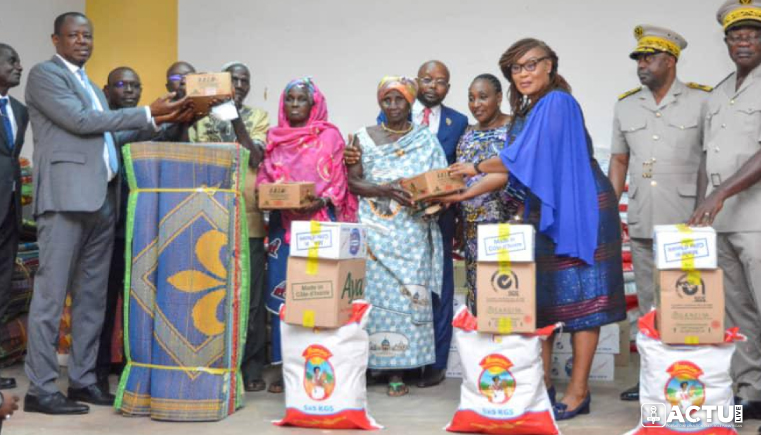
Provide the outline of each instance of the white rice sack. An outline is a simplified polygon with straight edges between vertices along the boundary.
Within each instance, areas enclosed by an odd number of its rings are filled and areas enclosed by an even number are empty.
[[[273,423],[277,425],[330,429],[357,429],[372,430],[381,428],[367,412],[366,388],[366,373],[369,356],[369,338],[365,328],[371,307],[366,301],[353,301],[353,315],[345,325],[337,329],[320,329],[306,328],[281,322],[281,337],[283,361],[283,374],[285,386],[286,416],[281,420]],[[284,305],[279,313],[283,319]]]
[[[544,374],[541,356],[541,342],[553,333],[555,326],[542,329],[531,335],[518,334],[510,335],[499,335],[476,332],[476,319],[465,307],[461,307],[456,314],[453,322],[455,338],[462,365],[463,377],[459,407],[446,429],[451,432],[459,432],[516,435],[554,435],[559,434],[544,381]]]
[[[627,433],[627,435],[726,435],[737,434],[732,422],[722,422],[717,418],[718,410],[711,411],[712,419],[707,418],[707,407],[719,408],[724,417],[733,416],[733,393],[730,366],[735,349],[734,341],[744,340],[735,327],[726,332],[724,345],[670,345],[662,343],[655,327],[655,310],[640,318],[637,345],[641,360],[640,375],[640,397],[641,411],[639,427]],[[678,417],[669,420],[669,416],[678,412],[681,416],[689,415],[694,421],[682,420]]]

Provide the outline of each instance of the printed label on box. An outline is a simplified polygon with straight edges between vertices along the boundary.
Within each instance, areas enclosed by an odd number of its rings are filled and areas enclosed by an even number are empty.
[[[702,258],[710,256],[708,245],[708,242],[706,238],[690,238],[689,243],[682,242],[665,244],[664,247],[665,260],[670,263],[673,262],[680,262],[684,257],[693,258]]]
[[[297,249],[301,250],[305,250],[315,245],[319,248],[329,248],[333,246],[332,233],[329,231],[321,231],[316,234],[310,233],[300,233],[296,234],[296,239]]]
[[[330,281],[319,281],[321,282],[298,283],[293,283],[291,287],[293,294],[292,298],[297,301],[300,300],[329,299],[333,297],[333,283]]]
[[[527,248],[525,238],[525,234],[521,233],[511,235],[506,239],[500,239],[500,237],[487,237],[483,239],[485,244],[484,248],[487,255],[498,255],[500,250],[504,249],[512,253],[526,250]]]

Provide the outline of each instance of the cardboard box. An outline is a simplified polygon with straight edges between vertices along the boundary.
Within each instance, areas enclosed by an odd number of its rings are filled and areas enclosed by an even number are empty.
[[[314,246],[317,258],[338,260],[342,259],[365,258],[367,251],[367,232],[364,225],[354,223],[293,221],[291,225],[291,233],[290,256],[295,257],[308,257],[311,250]]]
[[[691,282],[688,272],[675,270],[659,271],[656,282],[655,295],[657,307],[656,323],[663,342],[669,344],[714,344],[723,342],[725,330],[724,324],[725,308],[723,281],[723,270],[698,270],[697,282]]]
[[[534,262],[535,230],[532,225],[488,224],[478,225],[477,233],[478,259],[479,262],[492,262],[501,261],[502,259],[500,254],[507,250],[509,262]]]
[[[463,369],[458,350],[451,349],[449,353],[446,370],[446,378],[463,378]]]
[[[502,270],[498,262],[478,262],[477,267],[477,327],[479,332],[503,334],[516,333],[533,333],[536,328],[536,296],[535,292],[536,274],[536,267],[534,263],[513,263],[507,271]]]
[[[680,270],[685,269],[685,262],[691,263],[691,269],[717,269],[716,231],[709,227],[689,227],[687,232],[679,230],[687,227],[672,225],[655,225],[654,230],[654,236],[653,245],[655,253],[655,261],[656,269],[663,270]]]
[[[350,317],[352,311],[351,304],[353,300],[363,298],[365,278],[365,259],[337,260],[314,260],[298,257],[289,257],[287,267],[286,283],[285,322],[308,327],[337,328],[343,326]]]
[[[615,355],[611,354],[594,354],[589,380],[595,381],[615,381]],[[551,378],[555,380],[570,380],[573,364],[573,357],[572,353],[553,353],[551,364]]]
[[[400,181],[402,186],[411,193],[413,202],[433,197],[457,192],[466,188],[463,176],[451,176],[448,169],[440,169],[423,173],[411,178]]]
[[[315,195],[315,187],[314,183],[308,182],[299,182],[295,183],[259,184],[258,191],[259,208],[263,210],[274,209],[297,209],[305,206],[309,204]]]
[[[189,74],[185,77],[186,85],[186,94],[194,104],[197,117],[207,115],[210,111],[212,100],[217,100],[222,101],[234,97],[234,92],[231,75],[228,71],[224,73]]]
[[[613,323],[601,327],[596,353],[613,354],[618,354],[620,351],[621,338],[620,340],[620,323]],[[556,334],[554,345],[553,352],[566,353],[572,351],[571,333]]]
[[[619,338],[620,342],[619,346],[620,352],[615,355],[615,367],[626,367],[630,364],[631,346],[631,326],[628,319],[618,323],[619,327]]]

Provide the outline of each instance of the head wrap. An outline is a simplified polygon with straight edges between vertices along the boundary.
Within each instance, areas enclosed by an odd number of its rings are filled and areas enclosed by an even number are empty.
[[[265,156],[258,173],[257,183],[302,182],[315,182],[316,197],[329,198],[336,210],[336,217],[339,221],[348,222],[356,221],[358,205],[356,197],[349,192],[347,171],[342,158],[345,143],[338,128],[328,121],[327,105],[324,96],[310,78],[291,80],[281,95],[278,114],[278,124],[268,130]],[[303,127],[291,127],[286,116],[285,101],[288,91],[296,86],[302,87],[308,91],[313,102],[309,118]],[[295,220],[308,220],[327,221],[331,220],[326,208],[311,215],[301,215],[289,210],[282,210],[281,215],[286,232],[286,241],[290,241],[290,221]]]
[[[413,79],[402,76],[385,76],[380,82],[378,86],[377,95],[378,101],[381,101],[387,93],[393,90],[399,91],[408,102],[409,104],[413,103],[417,96],[417,82]]]
[[[287,96],[288,92],[293,88],[296,87],[302,88],[307,91],[311,102],[315,103],[315,86],[313,82],[311,77],[305,77],[303,78],[295,79],[287,84],[284,90],[284,96]]]

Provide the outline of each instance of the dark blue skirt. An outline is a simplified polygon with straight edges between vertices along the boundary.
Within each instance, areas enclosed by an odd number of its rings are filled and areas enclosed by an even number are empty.
[[[614,190],[608,179],[594,160],[591,162],[597,188],[599,213],[598,244],[595,253],[595,265],[589,265],[575,257],[555,255],[555,244],[551,239],[537,231],[536,240],[537,286],[537,327],[543,327],[559,322],[564,322],[564,331],[570,332],[594,328],[626,319],[626,309],[622,263],[621,229],[617,198]],[[537,198],[529,194],[530,210],[538,213],[529,213],[529,221],[536,225],[539,221]]]

